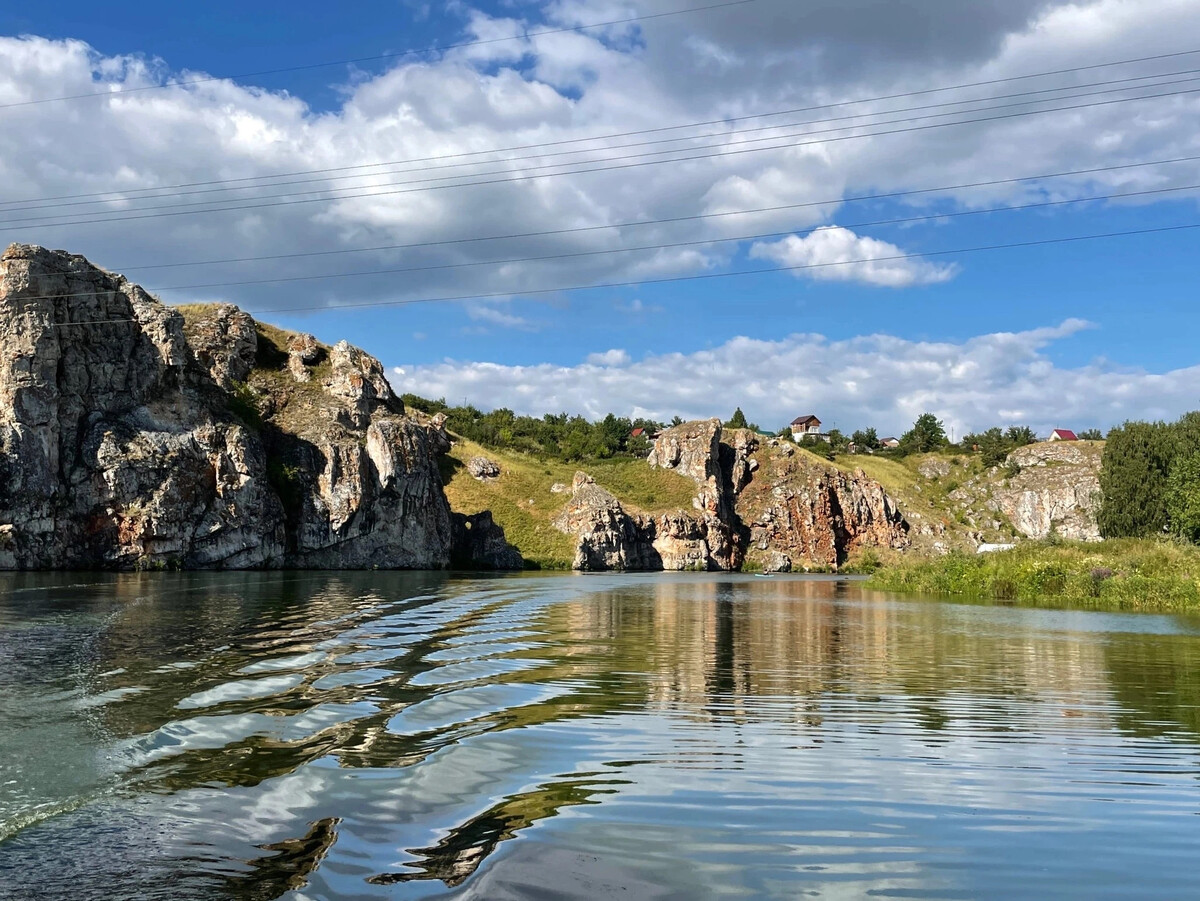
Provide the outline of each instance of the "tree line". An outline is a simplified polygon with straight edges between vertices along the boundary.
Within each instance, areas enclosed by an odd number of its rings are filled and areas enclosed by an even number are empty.
[[[1175,422],[1128,422],[1110,431],[1102,460],[1100,477],[1101,503],[1098,518],[1101,533],[1105,538],[1138,537],[1172,534],[1193,542],[1200,541],[1200,412],[1189,412]]]

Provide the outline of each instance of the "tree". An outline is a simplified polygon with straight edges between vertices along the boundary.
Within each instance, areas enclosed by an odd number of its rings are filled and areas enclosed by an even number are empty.
[[[684,420],[680,416],[676,415],[672,417],[671,424],[670,422],[671,427],[676,427],[684,424]]]
[[[1166,497],[1168,479],[1176,456],[1177,438],[1175,427],[1164,423],[1128,422],[1109,433],[1102,459],[1100,481],[1102,500],[1098,516],[1100,531],[1105,538],[1138,537],[1161,533],[1168,524]]]
[[[828,445],[836,452],[841,452],[847,449],[850,440],[838,429],[831,429],[828,434]]]
[[[748,428],[748,424],[745,415],[739,406],[729,421],[724,424],[724,428],[737,429],[744,429]]]
[[[920,415],[915,422],[912,429],[904,434],[900,440],[901,451],[905,453],[927,453],[945,446],[947,442],[944,425],[934,414],[926,412]]]
[[[989,467],[998,465],[1005,460],[1010,450],[1010,443],[1000,428],[994,427],[983,432],[965,435],[961,443],[968,448],[978,447],[983,465]]]
[[[1013,447],[1019,447],[1037,443],[1038,438],[1033,429],[1027,426],[1010,426],[1005,434],[1006,438]]]
[[[879,445],[879,441],[876,429],[872,427],[862,430],[856,430],[852,435],[851,442],[861,449],[876,449]]]
[[[1091,428],[1080,432],[1077,436],[1080,440],[1092,440],[1094,441],[1103,440],[1104,436],[1100,430],[1095,428]]]
[[[1165,502],[1170,532],[1192,542],[1200,541],[1200,453],[1193,453],[1177,460],[1172,467],[1167,481]]]

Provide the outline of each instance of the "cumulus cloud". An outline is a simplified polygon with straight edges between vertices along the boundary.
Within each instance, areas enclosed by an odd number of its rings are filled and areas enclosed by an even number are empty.
[[[958,270],[954,265],[937,265],[907,254],[894,244],[862,236],[842,227],[830,226],[817,229],[803,237],[792,235],[776,242],[758,242],[751,247],[750,257],[774,261],[781,266],[793,269],[793,275],[819,280],[855,281],[878,286],[897,288],[949,281]]]
[[[596,366],[626,366],[632,361],[629,355],[624,349],[612,349],[602,353],[596,353],[590,354],[587,358],[587,363]]]
[[[798,334],[774,341],[737,337],[714,349],[688,354],[661,354],[633,362],[621,351],[597,354],[577,366],[535,365],[521,366],[451,361],[396,370],[396,389],[428,396],[465,397],[482,408],[505,406],[530,415],[562,410],[597,418],[609,412],[657,418],[727,416],[737,405],[764,427],[777,428],[800,413],[817,411],[824,421],[846,431],[871,425],[885,432],[900,432],[924,411],[933,411],[958,433],[995,425],[1028,424],[1045,433],[1056,427],[1106,427],[1129,418],[1174,417],[1193,405],[1200,365],[1159,374],[1096,362],[1073,368],[1056,366],[1048,354],[1049,347],[1091,326],[1073,318],[1058,325],[1024,331],[984,334],[958,343],[913,341],[883,334],[833,342],[819,335]]]
[[[526,35],[518,40],[460,48],[428,60],[404,59],[381,74],[351,78],[338,108],[316,112],[298,97],[223,80],[137,92],[127,90],[205,74],[174,71],[171,60],[104,55],[78,40],[0,37],[0,104],[109,90],[104,98],[6,108],[0,138],[0,180],[11,189],[0,209],[0,240],[26,240],[80,251],[153,287],[257,279],[253,286],[163,292],[168,301],[225,298],[255,309],[478,293],[520,293],[531,289],[709,271],[734,257],[729,236],[789,232],[832,223],[846,193],[885,191],[1192,154],[1200,97],[1189,95],[953,128],[815,144],[790,139],[785,117],[616,140],[562,143],[592,137],[1015,75],[1149,54],[1178,47],[1178,34],[1200,32],[1200,5],[1172,0],[979,0],[934,0],[919,18],[904,5],[855,0],[813,8],[787,0],[762,0],[753,13],[741,7],[573,33],[536,35],[537,29],[663,11],[658,0],[555,0],[507,6],[503,17],[460,4],[465,39]],[[1051,191],[1056,199],[1195,183],[1197,167],[1193,164],[1063,179],[1049,189],[1012,185],[922,197],[950,208],[1019,202]],[[662,137],[705,136],[667,146],[710,153],[745,149],[735,127],[754,127],[773,149],[650,166],[658,146],[618,146]],[[831,229],[775,244],[775,252],[824,259],[845,243],[877,240]],[[905,285],[946,278],[947,268],[911,266],[827,267],[826,273],[868,272],[874,283]],[[518,262],[522,259],[686,241],[700,242],[686,251],[651,250]],[[292,284],[263,283],[263,279],[389,269],[407,272]],[[252,179],[289,171],[307,176],[174,191],[157,188],[222,179]],[[166,262],[268,256],[282,258],[169,270],[144,268]],[[792,203],[809,207],[719,218],[697,216]],[[591,230],[462,243],[462,238],[565,229]],[[107,191],[85,200],[19,204],[16,200]],[[939,99],[984,98],[1013,88],[999,85]],[[1057,78],[1059,86],[1108,76],[1095,72]],[[903,103],[854,106],[853,112],[893,111]],[[488,148],[526,146],[539,150],[481,155]],[[112,215],[156,217],[90,222]],[[620,169],[605,169],[604,162],[623,155]],[[605,171],[559,175],[589,165]],[[861,124],[838,137],[866,133]],[[236,201],[243,209],[212,212]]]

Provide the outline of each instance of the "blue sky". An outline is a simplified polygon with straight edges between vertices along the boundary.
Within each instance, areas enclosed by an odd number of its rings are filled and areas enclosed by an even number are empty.
[[[628,223],[1197,155],[1197,92],[888,137],[840,132],[847,140],[615,171],[238,211],[114,222],[142,205],[193,202],[209,195],[138,197],[152,187],[239,177],[245,202],[279,190],[251,178],[428,157],[475,164],[451,172],[513,171],[515,152],[474,159],[453,154],[566,141],[1016,76],[1192,49],[1179,36],[1200,33],[1200,2],[1108,0],[898,4],[756,1],[737,7],[391,59],[1,110],[0,169],[9,202],[106,191],[103,204],[22,213],[0,208],[0,238],[64,247],[124,272],[171,302],[226,299],[252,311],[305,307],[315,311],[264,314],[279,324],[362,345],[392,369],[396,388],[533,412],[726,415],[735,404],[770,426],[813,410],[842,423],[896,431],[926,408],[960,429],[1021,421],[1040,428],[1106,426],[1131,416],[1169,416],[1200,404],[1194,262],[1200,229],[943,257],[941,250],[1200,222],[1195,200],[1200,164],[1189,162],[994,188],[640,227]],[[256,4],[253,17],[233,3],[23,6],[0,14],[0,104],[158,83],[182,73],[247,73],[672,11],[705,1],[629,0],[425,4],[364,2],[347,11],[316,3]],[[1136,75],[1153,79],[1199,67],[1200,54],[807,114],[874,113],[945,100],[1003,103],[1000,95],[1032,89],[1100,90],[1087,84]],[[692,241],[686,248],[407,273],[175,290],[179,286],[455,264]],[[859,266],[545,294],[558,286],[689,277],[747,268],[832,261],[912,254],[877,271]],[[1092,202],[893,225],[857,225],[889,219],[1164,188],[1180,189],[1130,202]],[[345,250],[582,226],[595,229],[579,234],[350,254]],[[386,189],[389,177],[320,180],[289,190]],[[92,224],[3,223],[48,214],[102,219]],[[402,179],[442,174],[427,162],[385,170]],[[268,257],[248,263],[145,269],[159,263]],[[483,302],[409,303],[432,296],[498,294]],[[724,237],[790,233],[793,238],[729,242]],[[1144,93],[1196,90],[1194,80]],[[660,136],[588,144],[599,161],[606,145]]]

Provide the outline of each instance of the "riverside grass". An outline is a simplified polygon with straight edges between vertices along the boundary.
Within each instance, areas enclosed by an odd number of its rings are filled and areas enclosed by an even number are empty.
[[[1200,612],[1200,546],[1163,539],[1121,539],[1095,543],[1045,541],[1024,543],[1011,550],[987,554],[953,553],[940,558],[892,559],[872,576],[867,587],[898,592],[1010,601],[1030,605],[1051,602],[1103,609]]]

